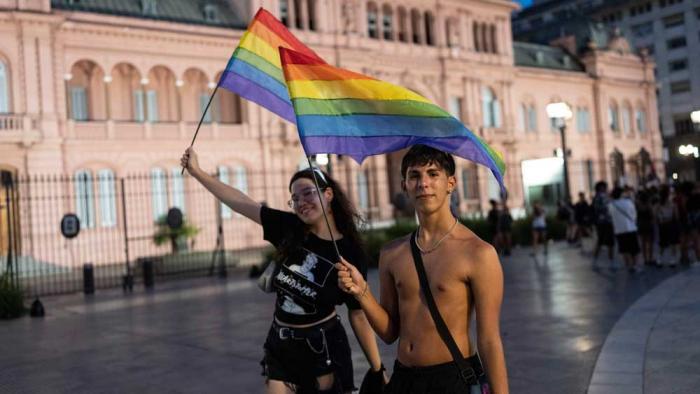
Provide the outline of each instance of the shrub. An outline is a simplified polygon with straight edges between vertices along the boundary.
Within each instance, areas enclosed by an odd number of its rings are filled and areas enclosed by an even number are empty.
[[[5,275],[0,275],[0,319],[8,319],[20,317],[25,312],[24,303],[24,298],[22,289],[11,281],[9,276]]]
[[[162,215],[156,222],[157,228],[156,232],[153,236],[153,240],[156,245],[159,246],[167,242],[169,242],[171,246],[171,250],[173,254],[187,249],[187,241],[198,234],[200,230],[189,222],[184,219],[181,227],[176,229],[171,229],[167,223],[167,215]]]

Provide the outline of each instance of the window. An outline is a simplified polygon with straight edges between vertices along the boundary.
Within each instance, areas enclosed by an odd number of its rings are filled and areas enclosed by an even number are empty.
[[[608,113],[609,125],[610,129],[614,132],[618,132],[619,130],[619,115],[617,107],[613,104],[611,104],[608,109]]]
[[[520,130],[525,131],[527,131],[527,108],[525,104],[521,104],[519,112],[519,126]]]
[[[623,132],[626,136],[627,135],[631,134],[631,120],[630,109],[626,107],[622,109],[622,126]]]
[[[677,37],[667,41],[667,48],[670,49],[675,49],[679,48],[686,47],[687,43],[685,37]]]
[[[680,26],[684,24],[684,15],[683,13],[679,13],[663,18],[663,22],[666,29],[671,28],[678,26]]]
[[[179,208],[184,214],[185,211],[185,203],[184,184],[184,180],[182,174],[181,167],[175,167],[171,169],[171,181],[170,196],[171,206]]]
[[[466,199],[468,198],[470,189],[469,184],[470,179],[470,175],[469,170],[465,168],[464,170],[463,168],[461,175],[462,197]]]
[[[0,61],[0,113],[9,113],[9,78],[7,67],[4,62]]]
[[[673,94],[678,94],[683,93],[690,92],[691,88],[690,81],[688,80],[683,80],[685,81],[672,82],[670,85],[672,95]]]
[[[576,112],[576,118],[577,130],[581,133],[586,133],[591,131],[590,126],[590,114],[587,108],[579,107]]]
[[[156,0],[142,0],[142,8],[143,14],[148,15],[156,15],[157,13],[157,4]]]
[[[367,176],[364,170],[359,170],[357,173],[357,178],[358,208],[362,211],[367,211],[369,207],[369,198],[368,183]]]
[[[413,37],[412,38],[414,44],[421,44],[421,16],[418,10],[411,10],[411,24]]]
[[[652,6],[651,2],[646,2],[648,3],[641,4],[630,8],[630,16],[642,15],[643,14],[650,12],[652,8]]]
[[[80,221],[81,228],[95,228],[95,217],[94,196],[92,176],[90,172],[86,170],[80,170],[75,173],[75,177],[74,181],[75,185],[75,204],[76,214]]]
[[[451,115],[457,119],[461,120],[462,118],[462,99],[463,98],[459,97],[451,96],[449,102],[449,111]]]
[[[367,11],[367,20],[368,36],[371,38],[379,38],[377,22],[378,14],[376,7],[373,3],[369,3]]]
[[[226,185],[230,185],[229,175],[229,171],[228,167],[224,166],[218,166],[218,180]],[[232,211],[225,203],[220,203],[221,215],[222,219],[230,219],[232,216]]]
[[[536,132],[537,130],[537,114],[536,109],[534,105],[531,105],[528,109],[528,131],[532,132]]]
[[[307,0],[308,18],[308,22],[309,30],[314,31],[316,31],[316,9],[315,0]]]
[[[688,64],[687,59],[679,59],[681,60],[677,60],[669,62],[669,71],[674,72],[672,71],[677,71],[684,70],[688,68]]]
[[[212,121],[212,114],[213,108],[209,108],[211,109],[205,113],[206,108],[209,100],[209,95],[205,93],[202,94],[201,93],[199,98],[200,112],[200,118],[202,114],[204,114],[203,121],[205,123],[211,123]]]
[[[98,199],[99,199],[101,226],[104,227],[112,227],[116,226],[116,204],[115,183],[115,179],[113,171],[109,169],[100,169],[98,173],[99,192]]]
[[[689,115],[685,114],[686,115],[680,115],[674,116],[674,128],[676,135],[680,135],[689,134],[694,132],[694,127]]]
[[[482,90],[482,103],[483,119],[484,127],[491,128],[496,128],[501,126],[500,113],[500,105],[492,90],[485,86]]]
[[[641,109],[637,109],[635,113],[635,118],[636,128],[638,132],[642,134],[646,132],[646,115],[645,110]]]
[[[383,38],[386,40],[393,40],[393,22],[392,24],[393,16],[389,9],[385,8],[382,16],[383,22]]]
[[[654,26],[652,21],[649,21],[649,22],[638,24],[631,27],[631,29],[633,33],[636,37],[644,37],[653,34],[654,30]]]
[[[425,43],[430,46],[435,46],[434,37],[434,17],[429,13],[424,14],[425,32],[425,39],[426,37]]]
[[[478,192],[478,188],[477,171],[472,167],[470,168],[463,168],[461,173],[462,185],[462,197],[465,199],[477,199],[479,195]]]
[[[144,109],[144,94],[143,90],[137,90],[133,92],[133,106],[134,120],[138,122],[142,122],[145,120]]]
[[[217,22],[218,20],[218,14],[216,5],[210,4],[206,4],[204,7],[204,19],[208,22]]]
[[[281,21],[284,25],[289,27],[289,14],[288,12],[289,8],[288,0],[279,0],[280,10],[280,19]]]
[[[303,28],[303,23],[302,12],[300,12],[302,9],[302,1],[300,0],[292,0],[294,1],[295,19],[295,26],[298,30]]]
[[[409,42],[409,37],[407,32],[408,22],[408,18],[407,11],[403,8],[399,8],[398,12],[399,18],[399,27],[398,25],[399,33],[399,41],[404,42]]]
[[[659,6],[662,8],[682,3],[683,0],[659,0]]]
[[[153,168],[151,171],[151,180],[152,206],[153,220],[156,221],[167,213],[167,200],[166,183],[165,172],[160,168]]]
[[[159,122],[158,111],[158,101],[157,92],[154,90],[148,90],[146,93],[146,105],[148,121],[151,122]]]
[[[75,120],[82,121],[88,120],[87,98],[86,89],[80,86],[74,86],[70,88],[71,112],[71,118]]]

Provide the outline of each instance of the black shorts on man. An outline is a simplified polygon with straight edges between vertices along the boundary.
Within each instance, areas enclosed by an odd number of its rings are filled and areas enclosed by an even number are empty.
[[[455,362],[451,362],[425,367],[408,367],[396,360],[390,382],[384,390],[384,394],[489,394],[488,385],[479,359],[476,355],[465,359],[474,371],[474,375],[467,381],[460,376],[460,372]]]

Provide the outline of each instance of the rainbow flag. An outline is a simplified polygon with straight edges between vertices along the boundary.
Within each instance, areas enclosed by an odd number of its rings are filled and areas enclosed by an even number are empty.
[[[349,155],[360,164],[368,156],[394,151],[418,144],[424,144],[486,166],[490,169],[505,192],[503,178],[505,164],[501,155],[468,129],[458,120],[426,98],[405,88],[350,71],[332,66],[319,59],[290,49],[279,48],[280,56],[286,82],[296,115],[296,122],[302,145],[307,155],[330,153]]]
[[[220,86],[262,106],[291,122],[296,122],[295,116],[284,78],[279,57],[278,47],[290,48],[309,57],[322,61],[313,51],[302,43],[288,31],[286,27],[270,13],[264,9],[260,8],[249,25],[228,63],[219,82]]]

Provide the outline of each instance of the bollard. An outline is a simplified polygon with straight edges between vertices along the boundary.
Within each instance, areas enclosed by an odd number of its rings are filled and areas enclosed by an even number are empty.
[[[85,263],[83,267],[83,276],[84,294],[88,295],[90,294],[94,294],[95,290],[94,277],[94,271],[93,264],[89,263]]]
[[[145,259],[141,261],[143,273],[143,280],[145,288],[149,289],[153,288],[154,284],[154,264],[152,259]]]

